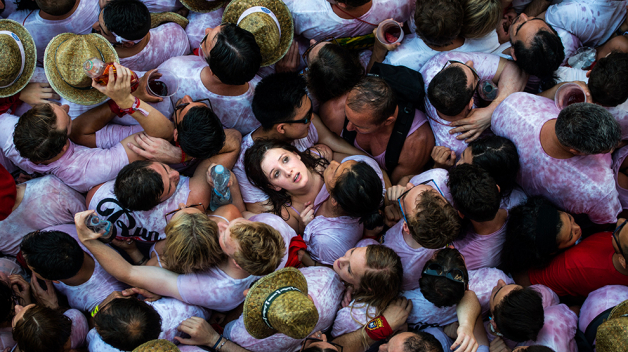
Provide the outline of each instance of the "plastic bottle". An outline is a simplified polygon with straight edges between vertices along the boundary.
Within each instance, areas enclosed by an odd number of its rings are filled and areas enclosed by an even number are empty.
[[[592,64],[596,59],[596,50],[592,48],[588,47],[580,47],[573,56],[569,58],[568,63],[570,67],[579,69],[588,70]]]
[[[482,80],[479,84],[478,89],[478,93],[481,98],[486,101],[492,101],[497,97],[498,93],[498,87],[490,80]]]
[[[213,180],[214,185],[211,198],[210,205],[210,210],[214,211],[221,206],[228,204],[231,204],[232,201],[230,191],[228,185],[230,178],[230,172],[221,165],[217,165],[212,168],[211,172],[211,176]]]
[[[97,58],[90,58],[84,62],[83,67],[85,73],[88,76],[95,79],[97,83],[103,85],[107,85],[109,80],[109,70],[113,70],[114,76],[116,75],[116,71],[115,66],[111,63],[105,63],[101,60]],[[131,82],[131,92],[133,92],[138,88],[139,84],[139,79],[137,75],[134,71],[131,71],[132,75]]]
[[[100,233],[102,235],[98,239],[105,243],[109,243],[115,238],[114,233],[112,230],[112,225],[110,221],[101,219],[95,214],[91,214],[85,219],[85,223],[88,228],[96,233]]]

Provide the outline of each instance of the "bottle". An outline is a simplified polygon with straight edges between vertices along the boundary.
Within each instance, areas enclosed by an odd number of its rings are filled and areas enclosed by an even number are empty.
[[[213,180],[214,186],[212,190],[212,194],[210,204],[210,210],[214,211],[221,206],[231,204],[232,201],[230,191],[228,185],[230,178],[230,172],[221,165],[217,165],[212,168],[211,172],[211,176]]]
[[[111,63],[105,63],[101,60],[97,58],[90,58],[84,62],[83,67],[85,73],[88,76],[95,79],[98,84],[104,85],[108,85],[109,75],[109,70],[113,70],[114,76],[116,75],[116,71],[115,66]],[[139,79],[137,75],[134,71],[131,71],[132,75],[131,82],[131,92],[133,92],[138,88],[139,84]]]
[[[100,219],[97,215],[93,213],[88,216],[85,220],[85,224],[88,228],[96,233],[100,233],[102,235],[98,239],[102,242],[106,243],[110,243],[115,238],[114,233],[112,230],[112,225],[110,221]]]
[[[568,63],[570,67],[584,70],[588,70],[592,64],[596,59],[596,50],[592,48],[588,47],[580,47],[573,56],[569,58]]]
[[[497,97],[498,93],[498,87],[491,81],[493,80],[482,80],[479,84],[478,89],[478,93],[481,98],[486,101],[492,101]]]

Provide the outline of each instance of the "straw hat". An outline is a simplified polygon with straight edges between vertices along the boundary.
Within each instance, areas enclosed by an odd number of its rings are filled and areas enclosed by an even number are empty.
[[[103,37],[98,34],[79,35],[71,33],[65,33],[56,36],[51,40],[46,48],[44,56],[44,67],[46,76],[53,89],[61,96],[71,102],[82,105],[92,105],[105,101],[108,97],[91,87],[91,78],[87,76],[83,70],[83,63],[90,58],[95,57],[100,59],[106,63],[119,62],[117,53],[111,44]]]
[[[599,326],[596,335],[596,350],[599,352],[628,352],[628,299],[615,307],[611,312],[607,320]]]
[[[0,23],[0,88],[0,98],[12,96],[22,90],[29,82],[34,72],[37,56],[35,44],[33,39],[29,32],[20,24],[12,20],[2,19]],[[22,51],[24,55],[22,58]]]
[[[184,30],[189,23],[188,19],[176,13],[172,12],[163,12],[161,13],[151,13],[151,28],[155,28],[165,23],[172,22],[179,24]]]
[[[226,8],[223,14],[223,22],[233,23],[253,34],[261,52],[262,58],[261,66],[267,66],[275,63],[285,56],[292,43],[294,32],[293,21],[292,16],[287,6],[280,0],[233,0]]]
[[[257,281],[249,291],[245,300],[243,314],[245,327],[249,334],[257,339],[263,339],[279,332],[296,339],[304,339],[312,332],[318,322],[319,315],[314,303],[308,297],[307,281],[300,271],[292,267],[288,267],[274,272]]]
[[[180,0],[181,3],[187,8],[192,11],[201,13],[205,13],[213,11],[221,7],[226,2],[223,0]]]
[[[145,343],[139,346],[132,351],[134,352],[180,352],[177,346],[173,343],[167,340],[161,339],[152,340]]]

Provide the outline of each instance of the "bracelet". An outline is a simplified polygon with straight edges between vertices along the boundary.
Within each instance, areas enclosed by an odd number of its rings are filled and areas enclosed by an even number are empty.
[[[139,266],[140,266],[144,264],[148,261],[148,258],[144,256],[140,261],[134,264],[134,265]]]
[[[364,329],[366,333],[372,340],[376,341],[383,340],[389,337],[393,334],[393,331],[388,323],[386,319],[382,314],[369,321],[366,325]]]
[[[225,338],[224,339],[222,343],[216,350],[217,351],[221,350],[221,349],[225,344],[228,340],[229,339]]]
[[[97,306],[92,310],[90,314],[92,318],[98,313],[99,309],[99,305],[95,305]]]
[[[144,110],[145,109],[140,108],[141,102],[136,96],[133,104],[130,108],[126,109],[120,109],[120,111],[125,113],[129,115],[131,115],[136,112],[140,112],[143,116],[147,116],[149,115],[148,111]]]
[[[219,338],[215,344],[212,348],[213,350],[217,350],[216,349],[218,345],[223,339],[224,338],[221,334],[219,337]]]

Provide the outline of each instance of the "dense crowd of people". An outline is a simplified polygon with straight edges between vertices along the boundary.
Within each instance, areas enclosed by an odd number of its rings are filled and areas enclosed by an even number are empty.
[[[26,352],[90,351],[349,352],[512,352],[628,352],[628,88],[628,0],[0,0],[0,350]]]

